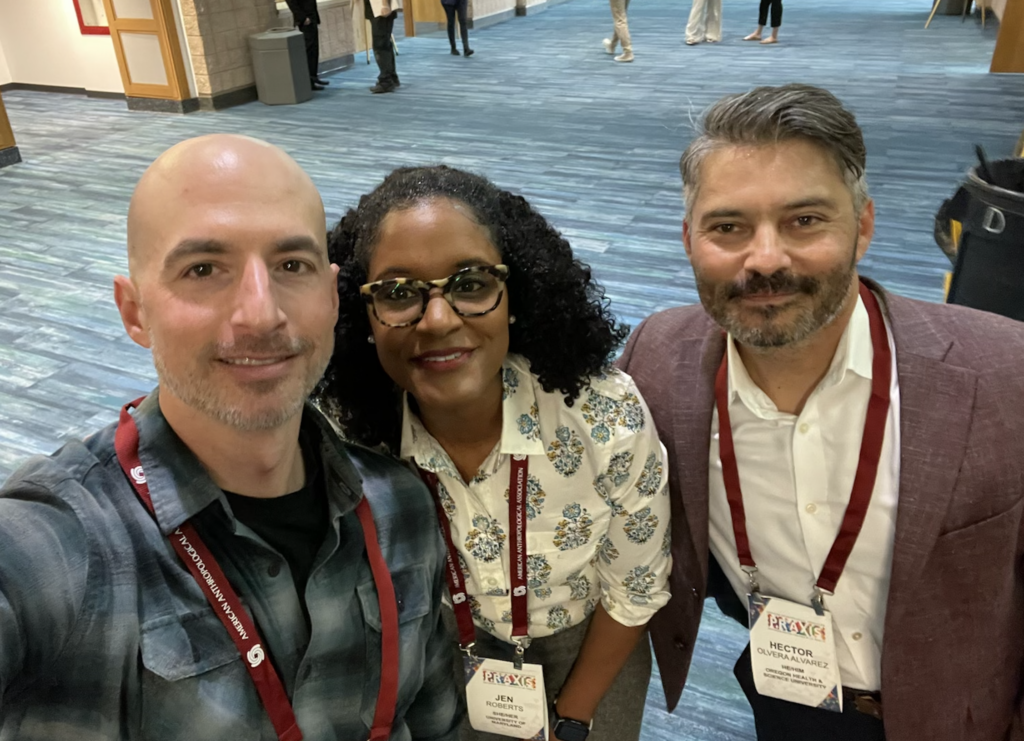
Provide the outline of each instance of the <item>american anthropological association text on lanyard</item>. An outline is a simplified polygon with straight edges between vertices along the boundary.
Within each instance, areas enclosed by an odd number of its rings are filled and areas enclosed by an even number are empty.
[[[877,298],[865,284],[861,283],[859,293],[868,313],[873,352],[871,393],[866,415],[857,469],[849,501],[837,536],[825,562],[810,599],[811,606],[761,594],[757,578],[757,567],[751,553],[728,406],[728,351],[724,357],[716,378],[715,391],[719,423],[720,458],[740,564],[750,579],[749,607],[751,657],[755,686],[762,695],[838,712],[842,711],[842,688],[835,648],[834,626],[830,612],[825,609],[825,595],[832,595],[861,530],[872,496],[881,455],[891,399],[890,390],[892,358],[883,316]]]
[[[479,731],[535,741],[545,741],[547,737],[548,717],[542,665],[523,663],[524,653],[530,642],[528,631],[526,528],[526,501],[528,477],[528,458],[514,455],[511,459],[509,488],[510,568],[512,639],[516,645],[515,660],[511,662],[475,656],[475,628],[464,579],[459,563],[459,554],[453,543],[449,520],[441,504],[436,474],[420,468],[420,474],[433,495],[447,551],[447,578],[449,593],[459,630],[460,645],[463,650],[468,715],[472,727]]]
[[[265,645],[254,624],[214,557],[190,522],[185,522],[170,534],[169,539],[175,551],[187,567],[236,645],[280,741],[300,741],[303,737],[283,685],[266,654]],[[397,602],[388,567],[381,551],[370,506],[364,496],[355,510],[363,530],[367,554],[378,595],[382,629],[381,681],[373,723],[368,737],[370,741],[386,741],[390,736],[397,704],[399,671],[398,655],[399,639]],[[119,462],[140,501],[151,514],[155,514],[148,483],[138,454],[139,434],[131,410],[142,402],[142,398],[123,406],[115,438],[115,446]]]

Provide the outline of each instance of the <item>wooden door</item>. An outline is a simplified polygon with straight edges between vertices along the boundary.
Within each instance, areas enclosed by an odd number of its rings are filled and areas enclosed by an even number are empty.
[[[1,97],[0,98],[0,151],[7,149],[13,148],[16,144],[13,132]]]
[[[184,100],[190,97],[188,84],[170,0],[103,0],[126,94],[131,97]]]

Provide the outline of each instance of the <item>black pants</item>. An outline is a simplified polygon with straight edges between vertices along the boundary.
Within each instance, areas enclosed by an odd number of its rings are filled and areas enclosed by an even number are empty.
[[[467,15],[468,0],[456,0],[455,4],[442,4],[447,20],[447,33],[452,49],[456,49],[455,32],[455,19],[457,13],[463,48],[464,51],[469,49]]]
[[[885,741],[885,735],[882,721],[859,711],[849,703],[844,703],[843,713],[837,713],[760,695],[756,690],[751,664],[749,643],[734,667],[734,673],[745,694],[753,712],[758,741]]]
[[[849,703],[844,703],[844,710],[841,714],[759,695],[755,687],[748,645],[735,664],[734,674],[744,692],[753,712],[758,741],[886,741],[882,721],[861,712]],[[748,623],[747,609],[739,599],[714,556],[709,554],[708,596],[714,597],[722,612],[746,627]]]
[[[306,52],[308,70],[311,81],[315,80],[318,76],[319,50],[319,41],[318,26],[315,22],[311,22],[307,25],[302,25],[298,26],[304,37]]]
[[[769,6],[771,9],[771,28],[777,28],[781,26],[783,9],[782,0],[761,0],[759,10],[759,16],[758,25],[763,26],[767,25]]]
[[[397,73],[392,36],[394,23],[398,13],[393,11],[390,15],[377,17],[373,16],[369,0],[364,0],[365,17],[371,22],[372,44],[375,59],[379,69],[378,84],[384,87],[393,87],[399,84]]]

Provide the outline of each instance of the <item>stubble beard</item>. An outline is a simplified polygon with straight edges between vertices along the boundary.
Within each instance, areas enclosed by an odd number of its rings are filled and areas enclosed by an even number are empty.
[[[260,432],[278,428],[301,413],[306,401],[325,372],[331,353],[330,348],[317,351],[315,343],[303,338],[289,340],[275,339],[266,340],[260,339],[244,340],[230,347],[238,355],[244,349],[256,354],[278,352],[287,346],[289,354],[300,356],[311,353],[312,359],[309,370],[294,393],[290,393],[277,404],[269,407],[261,406],[266,399],[286,387],[295,383],[294,376],[225,389],[225,383],[217,383],[210,372],[199,372],[203,366],[218,362],[214,358],[230,353],[227,346],[213,344],[205,348],[196,363],[182,374],[170,370],[159,342],[151,335],[152,354],[160,385],[187,406],[223,425],[245,432]]]
[[[782,271],[767,276],[756,274],[743,283],[713,283],[694,270],[699,296],[708,314],[740,344],[755,349],[768,350],[802,343],[822,329],[832,324],[843,310],[854,276],[856,265],[856,251],[851,261],[819,277],[799,276]],[[745,313],[756,314],[760,319],[754,324],[744,323],[734,302],[745,295],[766,291],[792,291],[811,298],[811,306],[800,309],[793,319],[785,323],[777,321],[785,312],[793,310],[789,304],[745,309]]]

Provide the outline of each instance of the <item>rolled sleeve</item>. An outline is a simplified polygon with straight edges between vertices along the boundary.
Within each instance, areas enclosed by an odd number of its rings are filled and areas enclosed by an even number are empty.
[[[632,455],[628,478],[612,490],[610,499],[617,514],[613,516],[604,546],[598,555],[597,569],[602,585],[602,604],[610,616],[622,625],[633,627],[643,625],[669,600],[668,580],[671,572],[670,533],[670,502],[668,494],[668,474],[666,450],[660,441],[649,410],[641,398],[645,424],[641,430],[620,437],[615,452]],[[634,385],[631,390],[640,398]]]

